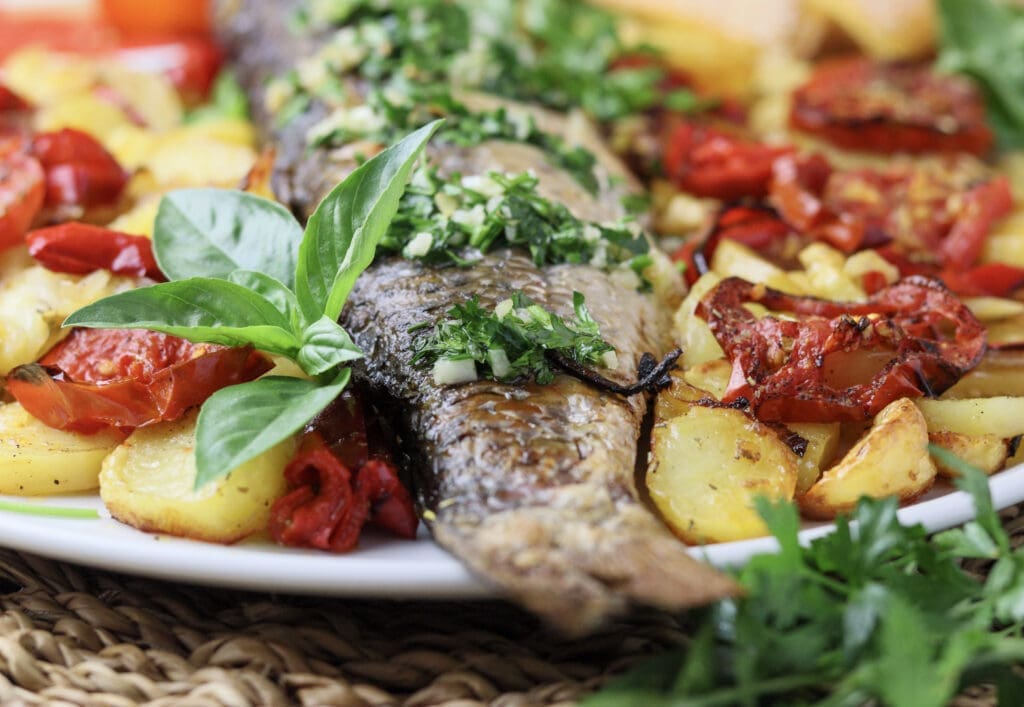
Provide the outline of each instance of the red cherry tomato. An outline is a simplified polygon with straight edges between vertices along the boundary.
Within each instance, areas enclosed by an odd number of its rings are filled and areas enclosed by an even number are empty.
[[[992,147],[993,135],[986,123],[983,101],[973,84],[965,78],[935,73],[929,66],[914,64],[882,64],[858,56],[821,63],[808,82],[794,92],[790,120],[793,128],[816,135],[842,148],[886,153],[895,152],[967,152],[979,155],[985,154]]]
[[[980,362],[985,350],[985,328],[962,302],[936,280],[914,275],[876,293],[865,303],[846,303],[794,296],[736,278],[726,278],[702,299],[695,312],[705,320],[734,367],[723,403],[744,401],[759,419],[771,421],[867,421],[896,398],[939,395]],[[861,373],[858,380],[838,382],[829,378],[831,357],[842,356],[840,367]],[[773,311],[792,313],[796,318],[756,317],[745,305],[753,301]],[[858,366],[857,356],[883,364]]]
[[[682,189],[695,195],[730,200],[751,196],[762,197],[767,194],[772,172],[772,164],[779,157],[792,152],[794,148],[787,146],[773,146],[743,140],[711,127],[682,123],[675,128],[668,141],[663,158],[666,176]]]
[[[29,254],[50,271],[78,274],[83,274],[103,269],[120,274],[149,278],[161,281],[166,279],[160,271],[152,251],[152,242],[146,237],[127,234],[101,227],[77,222],[71,222],[32,231],[26,237]]]
[[[15,149],[13,142],[0,149],[0,250],[20,244],[35,217],[42,207],[46,191],[44,170],[36,159]]]
[[[46,175],[46,206],[74,205],[86,208],[116,203],[128,181],[128,175],[95,138],[81,131],[66,128],[59,131],[37,134],[33,140],[32,151],[42,165]]]
[[[224,59],[223,52],[212,39],[200,36],[187,37],[169,36],[165,37],[149,37],[140,41],[123,44],[110,53],[113,58],[131,68],[146,73],[165,75],[172,82],[188,102],[197,102],[207,97]]]
[[[176,419],[221,388],[254,379],[273,366],[267,358],[249,348],[232,348],[210,344],[194,344],[178,337],[142,330],[76,329],[35,364],[20,366],[8,375],[7,390],[33,415],[51,427],[91,434],[109,428],[134,428],[160,421]]]

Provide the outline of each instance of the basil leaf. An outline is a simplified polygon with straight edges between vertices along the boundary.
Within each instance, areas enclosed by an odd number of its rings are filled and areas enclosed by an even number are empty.
[[[203,404],[197,421],[196,442],[197,477],[194,484],[197,489],[226,475],[240,465],[264,452],[296,432],[338,396],[348,383],[351,372],[345,368],[329,386],[298,378],[269,376],[246,383],[227,387],[216,392]]]
[[[305,329],[302,335],[302,345],[298,353],[297,361],[304,371],[311,375],[319,375],[338,365],[364,357],[363,353],[353,341],[345,329],[325,315],[316,322]]]
[[[377,244],[383,237],[396,213],[413,165],[430,137],[441,124],[436,121],[412,133],[363,164],[327,195],[309,219],[300,249],[295,281],[298,300],[308,320],[315,321],[323,314],[335,321],[357,277],[372,262]]]
[[[244,192],[219,189],[187,189],[170,192],[161,201],[155,223],[153,241],[155,257],[162,271],[173,281],[193,277],[226,277],[236,269],[264,272],[292,288],[296,259],[302,237],[301,226],[287,209],[272,201]]]
[[[227,276],[227,281],[237,284],[258,294],[274,305],[277,310],[283,314],[290,323],[292,331],[299,331],[305,327],[304,322],[295,294],[278,280],[261,272],[245,270],[236,270]]]
[[[259,294],[232,282],[210,278],[191,278],[118,293],[81,308],[67,318],[63,325],[97,328],[130,328],[147,329],[182,337],[191,340],[235,346],[251,344],[262,350],[293,356],[301,344],[291,329],[290,323],[274,304]]]

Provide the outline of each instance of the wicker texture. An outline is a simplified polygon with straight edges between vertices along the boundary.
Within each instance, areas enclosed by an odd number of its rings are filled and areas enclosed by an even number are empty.
[[[646,656],[680,642],[686,634],[678,619],[660,612],[637,611],[589,637],[571,641],[554,634],[517,608],[502,602],[361,601],[268,595],[176,584],[97,571],[0,548],[0,704],[117,707],[182,705],[200,707],[247,707],[257,705],[308,705],[442,707],[569,705]],[[1017,546],[1024,542],[1024,514],[1019,506],[1002,514]],[[983,688],[963,694],[953,703],[958,707],[986,707],[994,702]],[[986,562],[968,566],[980,576],[988,570]]]
[[[681,639],[682,629],[674,618],[655,612],[637,612],[589,638],[568,641],[548,631],[529,616],[504,602],[397,602],[287,597],[181,585],[96,571],[0,549],[0,704],[101,706],[178,705],[246,707],[250,705],[406,705],[416,707],[567,705],[643,657]]]

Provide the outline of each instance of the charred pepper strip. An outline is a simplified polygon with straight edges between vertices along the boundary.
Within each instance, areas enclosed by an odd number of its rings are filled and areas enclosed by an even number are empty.
[[[896,398],[939,395],[979,362],[986,348],[984,327],[961,301],[937,280],[914,275],[876,293],[866,303],[838,303],[811,297],[794,296],[734,277],[724,280],[697,306],[696,314],[704,319],[734,367],[723,402],[746,398],[758,419],[774,421],[867,421]],[[826,380],[826,356],[841,352],[849,353],[869,349],[891,350],[891,358],[867,381],[842,389]],[[755,302],[773,311],[799,315],[795,320],[766,316],[759,320],[746,306]]]

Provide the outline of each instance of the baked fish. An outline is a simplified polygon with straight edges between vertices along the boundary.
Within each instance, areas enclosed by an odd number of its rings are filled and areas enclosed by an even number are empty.
[[[359,279],[343,313],[343,323],[365,353],[365,376],[375,395],[392,409],[425,515],[435,540],[502,592],[568,632],[584,632],[634,601],[674,609],[705,603],[736,590],[732,580],[690,557],[685,548],[641,502],[635,477],[641,429],[649,402],[645,395],[625,396],[603,391],[562,373],[549,384],[480,381],[458,385],[437,385],[428,369],[411,364],[417,325],[440,321],[451,307],[475,297],[489,310],[517,289],[551,312],[571,318],[574,290],[582,293],[604,339],[616,348],[619,365],[608,377],[624,385],[636,380],[642,353],[664,354],[670,346],[669,308],[658,297],[637,291],[600,267],[580,264],[537,265],[527,252],[498,248],[462,267],[432,265],[395,256],[381,256]],[[305,213],[356,164],[352,148],[310,146],[309,131],[324,115],[324,107],[311,100],[306,112],[282,126],[265,108],[267,79],[298,63],[316,47],[316,37],[284,30],[293,3],[264,3],[252,1],[227,14],[221,23],[265,137],[278,146],[274,188],[297,212]],[[592,150],[600,188],[594,194],[535,145],[515,141],[485,140],[467,146],[435,141],[427,156],[442,176],[531,171],[542,197],[565,204],[576,217],[599,223],[623,217],[620,196],[632,184],[628,173],[578,121],[544,110],[502,103],[512,112],[526,111],[544,130]],[[471,96],[463,100],[493,107],[497,99]]]

